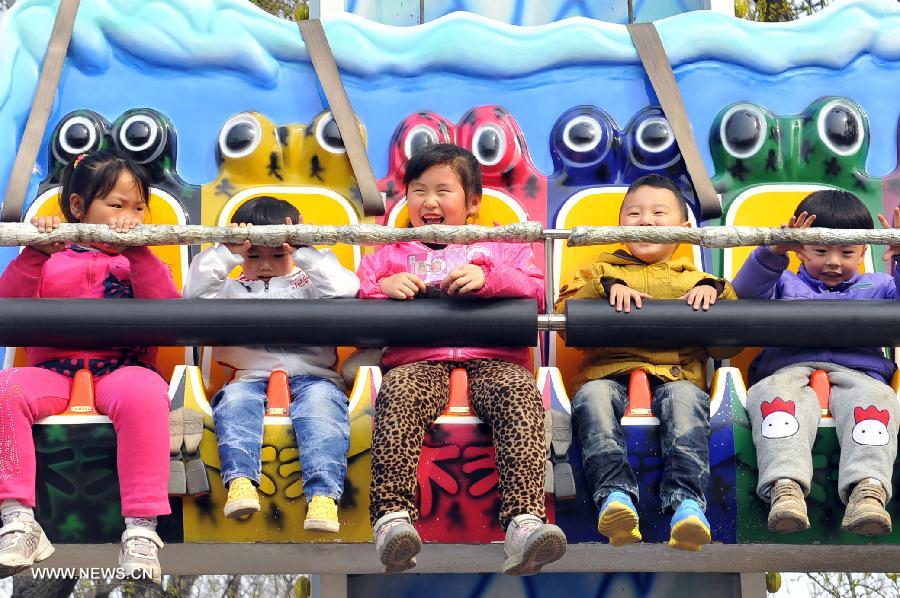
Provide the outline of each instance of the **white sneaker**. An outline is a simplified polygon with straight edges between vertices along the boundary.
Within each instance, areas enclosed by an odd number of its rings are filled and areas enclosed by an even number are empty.
[[[148,575],[157,584],[161,584],[161,568],[157,551],[165,545],[154,530],[140,527],[130,527],[125,530],[122,536],[121,548],[118,561],[120,567],[128,577],[136,580],[143,579],[140,574]]]
[[[560,559],[565,555],[567,544],[565,535],[561,529],[555,525],[543,523],[537,516],[529,514],[515,516],[507,527],[504,548],[507,558],[504,563],[503,572],[509,575],[530,575],[539,573],[543,566]]]
[[[12,521],[0,528],[0,578],[10,576],[29,568],[35,563],[43,560],[52,555],[55,549],[51,544],[40,526],[34,519],[29,517]]]
[[[374,528],[375,548],[380,560],[384,566],[387,573],[396,573],[415,567],[416,563],[415,557],[421,549],[421,539],[411,522],[408,512],[404,511],[385,514],[375,524]]]

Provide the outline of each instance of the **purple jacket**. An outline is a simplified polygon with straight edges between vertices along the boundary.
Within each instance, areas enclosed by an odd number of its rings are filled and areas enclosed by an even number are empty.
[[[900,280],[900,267],[894,267],[894,278],[882,273],[859,274],[835,287],[829,288],[823,282],[811,277],[802,265],[797,275],[787,270],[789,257],[776,254],[766,247],[760,247],[754,250],[735,277],[732,284],[739,298],[802,300],[875,300],[896,299],[897,280]],[[803,348],[771,347],[764,349],[751,364],[749,374],[751,384],[783,368],[798,362],[817,361],[832,363],[859,371],[888,384],[896,367],[894,363],[885,357],[881,348]]]

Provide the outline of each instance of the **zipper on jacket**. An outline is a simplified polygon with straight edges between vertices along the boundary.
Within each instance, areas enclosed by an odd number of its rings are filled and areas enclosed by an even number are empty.
[[[269,282],[268,280],[264,280],[264,292],[267,293],[269,292]]]

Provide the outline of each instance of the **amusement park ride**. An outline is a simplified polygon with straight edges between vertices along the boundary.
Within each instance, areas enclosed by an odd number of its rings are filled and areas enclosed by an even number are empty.
[[[709,11],[687,12],[655,23],[684,101],[666,106],[670,93],[649,82],[644,68],[660,65],[635,51],[626,27],[577,17],[537,27],[518,27],[459,12],[418,27],[390,28],[347,13],[324,20],[323,26],[353,112],[340,115],[324,66],[313,64],[295,24],[270,17],[242,0],[203,3],[149,0],[133,11],[112,0],[81,2],[70,42],[59,56],[60,79],[44,95],[45,130],[32,109],[54,20],[77,1],[22,0],[0,16],[0,190],[7,187],[4,221],[28,221],[32,216],[57,214],[61,168],[86,150],[116,146],[153,173],[150,224],[222,226],[244,201],[270,194],[295,204],[309,225],[408,225],[402,176],[410,152],[427,143],[452,142],[472,150],[482,165],[485,198],[475,224],[541,223],[533,247],[543,261],[551,307],[561,284],[608,246],[567,244],[568,231],[578,226],[613,226],[628,183],[649,172],[675,179],[692,202],[694,226],[779,226],[808,192],[825,187],[850,190],[876,215],[900,204],[900,167],[895,168],[900,89],[900,5],[892,0],[848,0],[800,22],[761,26]],[[623,324],[596,306],[538,315],[533,302],[505,301],[463,314],[454,304],[363,306],[349,300],[272,311],[260,341],[344,344],[342,362],[358,347],[379,347],[392,342],[534,346],[534,372],[548,415],[547,507],[549,516],[567,533],[570,552],[549,571],[653,571],[888,570],[900,560],[900,531],[874,540],[842,532],[836,486],[837,437],[825,410],[814,450],[814,485],[808,500],[812,529],[787,536],[766,530],[767,506],[755,495],[756,465],[747,412],[745,374],[753,348],[726,363],[709,363],[711,415],[709,510],[713,544],[689,555],[664,547],[669,517],[658,509],[660,453],[657,426],[640,373],[633,375],[625,424],[630,457],[640,476],[643,544],[616,549],[601,543],[593,502],[585,489],[580,450],[569,429],[571,381],[578,369],[577,343],[669,344],[690,338],[732,346],[821,342],[836,346],[899,343],[892,306],[841,306],[839,313],[732,304],[703,315],[671,305],[652,305]],[[303,531],[306,504],[300,488],[300,461],[278,380],[271,380],[263,450],[262,512],[246,521],[223,518],[225,497],[209,400],[226,379],[203,344],[229,342],[229,326],[244,317],[218,305],[178,312],[159,307],[160,371],[172,381],[171,514],[160,522],[166,573],[278,572],[369,573],[378,571],[368,518],[371,428],[382,372],[375,366],[361,367],[349,388],[352,441],[338,536]],[[450,405],[425,440],[419,470],[419,531],[425,543],[417,572],[492,572],[500,569],[502,532],[496,519],[497,481],[490,435],[468,407],[465,377],[452,382]],[[69,410],[34,425],[39,464],[37,517],[59,551],[47,566],[111,563],[120,531],[113,425],[93,408],[90,379],[76,379]],[[28,329],[38,306],[11,321],[0,300],[0,336],[7,344],[80,342],[62,328]],[[685,244],[678,251],[702,269],[731,279],[752,247],[711,248]],[[180,287],[198,246],[155,246]],[[333,248],[343,264],[354,271],[370,246],[342,243]],[[351,129],[368,150],[357,155],[378,177],[366,191],[359,164],[351,164]],[[80,317],[102,334],[105,307],[84,307]],[[699,198],[697,169],[711,169],[712,198]],[[191,327],[191,316],[222,325],[216,336]],[[12,163],[30,141],[36,154],[24,170]],[[874,246],[865,270],[882,268],[881,249]],[[6,365],[22,363],[22,351],[6,349]],[[824,316],[846,322],[846,327],[816,327]],[[5,247],[0,260],[7,264],[16,251]],[[750,319],[771,318],[763,332]],[[816,387],[827,405],[827,379]],[[417,322],[400,334],[399,318]],[[896,499],[887,508],[900,521]],[[670,332],[659,321],[680,323]]]

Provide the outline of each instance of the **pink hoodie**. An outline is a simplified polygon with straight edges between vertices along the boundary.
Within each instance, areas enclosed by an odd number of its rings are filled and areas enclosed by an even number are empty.
[[[486,276],[484,287],[471,296],[487,298],[528,298],[537,300],[542,310],[544,302],[544,279],[541,270],[536,266],[531,244],[482,242],[471,245],[448,245],[444,250],[434,250],[419,242],[403,242],[379,247],[374,254],[364,256],[357,273],[360,280],[359,298],[384,299],[388,298],[381,290],[379,282],[384,278],[405,271],[415,273],[430,286],[434,286],[445,277],[447,272],[465,262],[481,266]],[[500,359],[521,365],[530,370],[532,366],[530,348],[510,348],[448,347],[442,348],[396,347],[385,350],[382,363],[388,368],[419,361],[463,361],[475,359]]]
[[[132,247],[119,254],[108,254],[102,251],[69,245],[65,250],[49,255],[27,247],[10,263],[0,278],[0,298],[108,298],[123,297],[169,299],[180,298],[180,294],[174,284],[170,269],[146,247]],[[26,348],[30,364],[66,358],[77,359],[110,359],[121,355],[121,350],[115,348],[86,350],[40,347]],[[154,366],[156,348],[139,348],[139,360]]]

